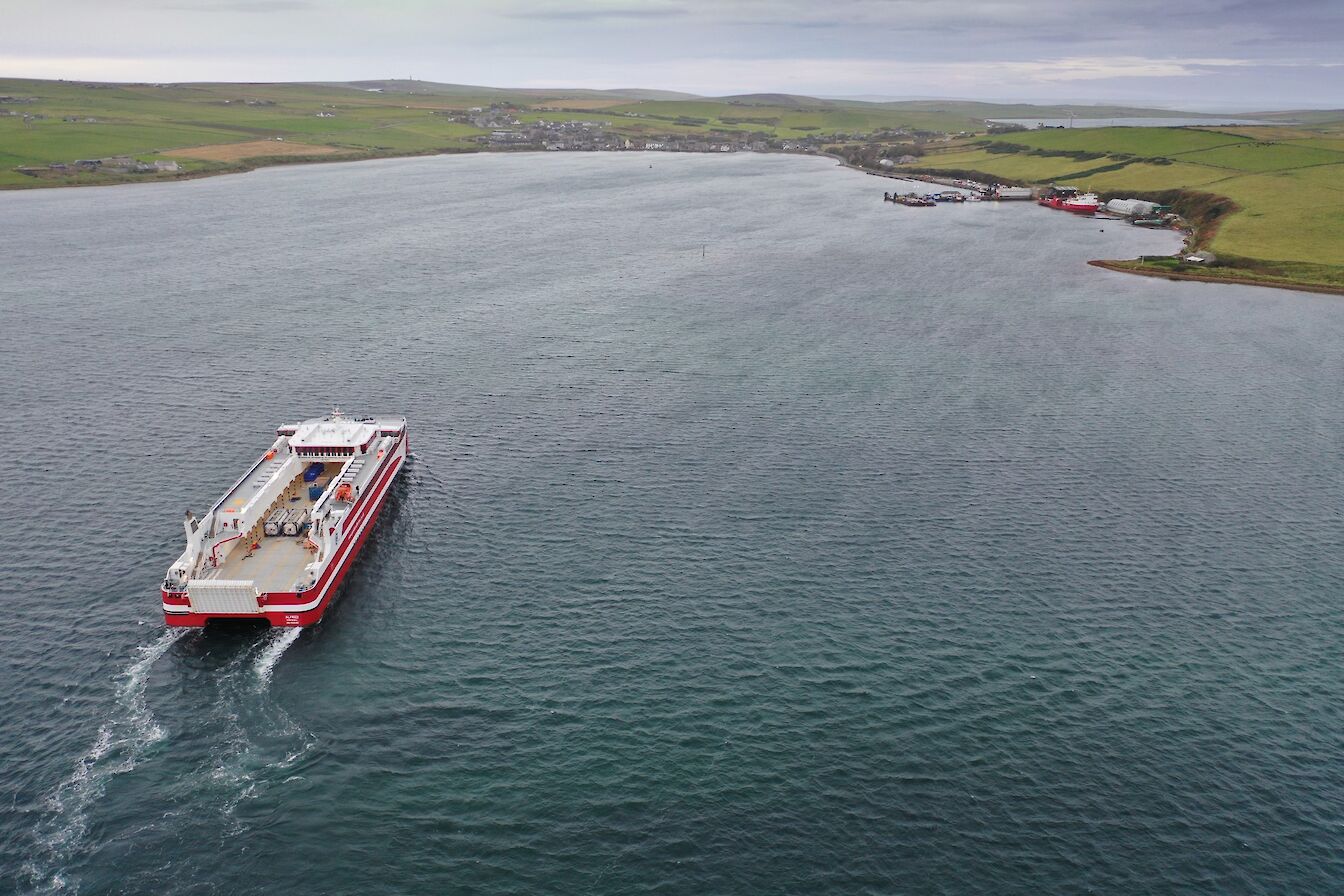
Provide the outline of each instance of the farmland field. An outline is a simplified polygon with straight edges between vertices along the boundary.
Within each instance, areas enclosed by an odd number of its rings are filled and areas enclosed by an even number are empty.
[[[1322,165],[1344,163],[1344,151],[1322,147],[1275,142],[1271,143],[1243,143],[1183,154],[1181,160],[1197,164],[1214,166],[1239,171],[1268,172]]]
[[[1156,164],[1139,162],[1128,164],[1120,169],[1066,178],[1069,184],[1090,191],[1106,193],[1122,190],[1149,192],[1191,188],[1204,188],[1209,184],[1227,176],[1227,172],[1219,171],[1207,167],[1179,162],[1168,164]]]
[[[1008,142],[1038,149],[1120,153],[1149,157],[1161,157],[1219,146],[1247,142],[1250,138],[1224,132],[1184,128],[1113,127],[1086,129],[1049,129],[1006,135],[1003,139]]]
[[[0,151],[0,186],[46,186],[58,181],[52,177],[36,179],[16,173],[14,168],[124,155],[146,160],[156,156],[179,158],[211,158],[238,167],[244,158],[291,156],[297,153],[284,142],[305,144],[305,156],[341,152],[363,156],[471,148],[482,130],[452,120],[441,112],[475,101],[471,98],[388,97],[372,91],[325,85],[207,84],[185,85],[89,85],[72,82],[0,80],[0,93],[15,99],[0,106]],[[97,175],[70,175],[60,183],[98,182]],[[220,148],[229,144],[241,144],[233,150]],[[209,147],[203,154],[192,149]]]
[[[1071,158],[1043,157],[1021,154],[994,154],[980,149],[931,153],[918,162],[913,167],[976,171],[1009,179],[1040,183],[1046,183],[1059,179],[1068,173],[1096,163],[1079,162]]]
[[[339,153],[336,147],[270,140],[208,145],[176,150],[171,153],[175,157],[230,162],[259,157],[298,156],[311,156]]]
[[[102,121],[95,123],[69,123],[57,120],[36,121],[25,127],[20,118],[0,118],[0,159],[7,167],[23,164],[44,164],[51,162],[122,155],[152,154],[168,148],[217,142],[232,135],[228,131],[215,128],[163,122],[129,123]]]
[[[1344,163],[1330,166],[1244,176],[1216,183],[1216,192],[1228,196],[1244,208],[1242,212],[1231,216],[1223,224],[1214,245],[1230,252],[1255,258],[1311,262],[1344,265]]]

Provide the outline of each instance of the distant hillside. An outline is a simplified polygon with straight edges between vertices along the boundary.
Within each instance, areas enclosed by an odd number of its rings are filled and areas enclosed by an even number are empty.
[[[619,99],[643,103],[679,102],[796,110],[852,110],[872,112],[879,110],[907,114],[909,126],[935,129],[941,125],[959,131],[982,125],[986,119],[1019,118],[1067,118],[1071,114],[1085,118],[1198,118],[1221,119],[1226,117],[1164,109],[1106,105],[1059,105],[999,104],[964,100],[926,99],[876,102],[859,99],[829,99],[785,93],[756,93],[710,97],[672,91],[636,88],[599,90],[580,88],[503,88],[402,79],[324,83],[323,86],[408,95],[453,97],[493,102],[562,102],[597,101],[602,108]],[[1328,115],[1332,113],[1281,113],[1285,117],[1296,114]]]
[[[818,132],[859,133],[897,129],[952,133],[972,133],[985,130],[987,120],[1068,118],[1071,114],[1084,118],[1191,118],[1218,121],[1227,118],[1169,110],[1114,106],[1047,106],[1023,104],[1013,105],[954,100],[917,100],[877,103],[854,100],[830,100],[792,94],[750,94],[689,100],[651,101],[609,107],[613,111],[668,121],[689,121],[709,127],[765,130],[779,137],[799,137]]]
[[[525,97],[557,97],[606,99],[661,100],[696,99],[696,95],[670,91],[637,88],[600,90],[577,88],[503,88],[474,85],[464,85],[405,79],[391,79],[344,82],[322,82],[322,86],[343,87],[394,94],[473,97],[493,97],[504,100]]]
[[[1092,117],[1148,117],[1183,114],[1165,110],[1113,107],[1006,105],[955,100],[914,100],[886,103],[826,99],[783,93],[753,93],[714,98],[638,88],[612,90],[505,88],[401,79],[324,83],[104,83],[0,78],[0,187],[17,188],[143,180],[150,170],[185,177],[302,161],[490,150],[635,148],[647,144],[691,151],[743,149],[822,152],[841,146],[888,146],[899,156],[944,144],[950,135],[984,134],[989,118],[1055,118],[1073,112]],[[1264,118],[1332,120],[1341,112],[1258,113]]]
[[[1309,125],[1325,125],[1339,123],[1344,123],[1344,108],[1335,110],[1307,110],[1262,112],[1246,113],[1248,118],[1286,122],[1294,122]]]
[[[958,114],[981,119],[1026,119],[1067,118],[1072,114],[1080,118],[1201,118],[1226,119],[1226,115],[1216,116],[1165,109],[1100,105],[1059,105],[1003,104],[972,101],[914,100],[897,102],[864,104],[890,109]]]
[[[701,98],[730,104],[787,107],[793,108],[827,106],[833,101],[806,96],[785,94],[744,94],[710,98]]]
[[[664,90],[627,88],[596,91],[606,96],[625,97],[642,100],[664,100],[695,99],[700,97],[693,94]]]

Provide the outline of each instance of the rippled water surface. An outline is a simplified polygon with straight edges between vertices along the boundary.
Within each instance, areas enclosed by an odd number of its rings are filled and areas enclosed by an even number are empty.
[[[1085,266],[1085,259],[1172,251],[1175,237],[1027,206],[895,207],[878,199],[888,183],[809,158],[616,155],[434,158],[294,168],[178,184],[0,194],[0,370],[9,458],[0,482],[4,623],[0,643],[0,892],[160,893],[821,894],[1336,893],[1344,886],[1344,301],[1332,297],[1127,277]],[[332,613],[307,632],[164,632],[155,586],[180,547],[182,510],[206,508],[267,444],[274,426],[333,406],[409,417],[414,457]]]

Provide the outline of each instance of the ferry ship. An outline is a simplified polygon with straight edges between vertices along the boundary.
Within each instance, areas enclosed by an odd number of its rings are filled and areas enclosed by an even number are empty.
[[[349,417],[338,410],[327,416],[277,428],[276,439],[252,467],[198,520],[189,511],[185,520],[186,549],[168,571],[161,588],[164,616],[168,625],[199,627],[214,619],[266,620],[273,626],[309,626],[320,620],[374,525],[389,488],[407,459],[408,439],[404,417]]]

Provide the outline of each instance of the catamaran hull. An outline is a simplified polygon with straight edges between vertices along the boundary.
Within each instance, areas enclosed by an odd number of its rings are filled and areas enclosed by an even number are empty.
[[[404,465],[408,449],[407,438],[403,435],[398,443],[394,454],[379,473],[373,489],[361,499],[355,510],[355,518],[337,553],[313,587],[301,592],[261,592],[257,598],[259,613],[193,612],[187,592],[161,591],[165,621],[171,627],[201,627],[211,620],[221,619],[244,620],[265,620],[275,627],[302,627],[316,624],[327,610],[373,529],[392,484]]]

